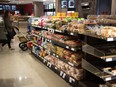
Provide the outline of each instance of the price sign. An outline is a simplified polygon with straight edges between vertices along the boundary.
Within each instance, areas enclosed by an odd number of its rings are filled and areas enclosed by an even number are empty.
[[[115,39],[111,38],[107,38],[107,41],[113,41]]]
[[[52,33],[54,33],[54,29],[48,28],[48,31]]]
[[[54,31],[62,33],[61,32],[63,31],[57,30]]]
[[[44,58],[43,60],[44,64],[46,61]]]
[[[47,65],[50,69],[52,65],[50,62],[47,62]]]
[[[67,8],[67,0],[61,0],[61,7],[62,9]]]
[[[106,62],[108,62],[112,61],[112,58],[108,58],[107,57]]]
[[[75,0],[69,0],[68,3],[68,8],[74,8],[75,6]]]
[[[54,68],[57,70],[57,67]]]
[[[69,65],[73,66],[75,65],[70,62],[68,62]]]
[[[49,38],[48,41],[49,43]]]
[[[56,57],[59,58],[58,54]]]
[[[45,26],[44,29],[47,29]]]
[[[47,54],[50,55],[50,51],[47,51]]]
[[[69,49],[69,46],[66,46],[67,49]]]
[[[105,81],[110,81],[111,79],[111,77],[107,78],[106,77]]]
[[[53,55],[54,56],[55,56],[54,52]]]
[[[70,35],[74,35],[74,33],[70,33]]]
[[[50,43],[53,41],[49,40]]]
[[[69,77],[69,83],[71,83],[75,82],[75,79],[71,77]]]
[[[64,78],[66,77],[66,73],[65,73],[62,71],[60,71],[60,75],[63,79]]]
[[[75,49],[73,48],[70,49],[73,51],[75,51]]]

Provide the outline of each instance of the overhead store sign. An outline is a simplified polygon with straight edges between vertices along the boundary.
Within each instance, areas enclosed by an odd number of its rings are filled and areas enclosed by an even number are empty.
[[[61,7],[62,9],[67,8],[75,8],[75,0],[61,0]]]

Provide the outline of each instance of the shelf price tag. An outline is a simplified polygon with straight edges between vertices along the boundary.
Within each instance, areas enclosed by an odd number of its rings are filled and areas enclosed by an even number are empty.
[[[62,71],[60,71],[60,75],[63,79],[64,78],[66,77],[66,73],[65,73]]]
[[[71,77],[69,77],[69,83],[71,83],[75,82],[75,79]]]
[[[49,40],[50,43],[53,41]]]
[[[75,51],[75,49],[73,48],[70,49],[73,51]]]
[[[63,31],[57,30],[54,31],[62,33],[61,32]]]
[[[60,56],[56,55],[57,58],[60,58],[58,57]]]
[[[47,62],[47,65],[50,69],[52,65],[50,62]]]
[[[44,64],[46,61],[44,58],[43,60]]]
[[[57,70],[57,67],[54,68]]]
[[[74,35],[74,33],[70,33],[70,35]]]
[[[111,79],[111,77],[109,77],[104,80],[106,81],[110,81]]]
[[[55,56],[54,52],[53,55],[54,56]]]
[[[48,31],[52,33],[54,33],[54,29],[48,28]]]
[[[50,51],[47,51],[47,54],[50,55]]]
[[[39,57],[43,59],[45,58],[41,57]]]
[[[107,38],[107,41],[113,41],[115,39],[111,38]]]
[[[70,62],[68,62],[69,65],[73,66],[75,65]]]
[[[108,62],[112,61],[112,58],[108,58],[107,57],[106,62]]]
[[[69,46],[66,46],[67,49],[69,49]]]

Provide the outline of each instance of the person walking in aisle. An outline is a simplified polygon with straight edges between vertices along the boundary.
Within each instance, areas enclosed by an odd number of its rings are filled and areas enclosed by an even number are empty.
[[[15,49],[11,47],[11,41],[16,34],[16,33],[13,28],[12,25],[11,19],[10,16],[10,12],[9,11],[5,11],[5,13],[3,17],[4,21],[5,28],[5,32],[7,37],[7,41],[3,42],[2,47],[7,44],[8,44],[8,46],[10,50],[14,50]]]

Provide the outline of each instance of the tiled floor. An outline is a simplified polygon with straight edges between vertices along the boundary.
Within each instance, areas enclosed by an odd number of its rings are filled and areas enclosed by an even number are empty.
[[[57,75],[49,69],[44,65],[37,59],[33,56],[31,55],[29,51],[24,51],[26,52],[21,51],[19,47],[18,46],[19,43],[16,37],[15,40],[13,40],[12,46],[16,49],[12,51],[11,50],[10,51],[6,45],[1,52],[1,49],[0,52],[0,87],[69,87],[71,86],[67,83]]]

